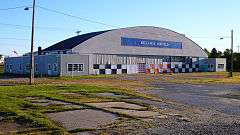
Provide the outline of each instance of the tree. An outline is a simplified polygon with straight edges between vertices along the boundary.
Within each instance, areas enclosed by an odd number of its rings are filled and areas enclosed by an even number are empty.
[[[217,58],[221,58],[223,55],[224,54],[220,51],[218,51],[217,56]]]
[[[233,67],[234,72],[240,72],[240,53],[234,53],[233,56],[234,54],[233,64],[234,62]]]
[[[231,50],[230,49],[226,49],[223,54],[224,57],[227,58],[231,56]]]
[[[211,50],[210,57],[211,58],[217,58],[218,57],[218,53],[216,48],[214,48]]]
[[[227,71],[229,71],[231,67],[231,50],[230,49],[226,49],[223,54],[223,58],[226,58],[226,65]]]

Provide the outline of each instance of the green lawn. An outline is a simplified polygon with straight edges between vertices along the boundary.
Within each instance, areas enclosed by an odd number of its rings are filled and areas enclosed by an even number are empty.
[[[53,106],[45,107],[39,106],[32,104],[30,100],[26,99],[26,97],[43,97],[48,99],[52,99],[56,100],[69,102],[81,105],[85,105],[84,102],[93,102],[110,101],[119,100],[121,99],[109,98],[105,97],[105,98],[93,96],[93,93],[111,92],[120,94],[127,95],[134,97],[143,97],[147,98],[147,96],[130,90],[119,89],[115,88],[103,87],[84,85],[60,85],[50,84],[48,85],[40,85],[30,86],[26,85],[12,86],[0,86],[0,117],[4,117],[4,121],[11,121],[24,123],[30,125],[34,128],[48,130],[57,134],[63,134],[65,131],[60,127],[55,124],[47,118],[47,117],[43,114],[47,112],[66,111],[61,108],[61,106]],[[68,97],[58,93],[64,93],[63,92],[78,93],[82,96],[76,97]]]

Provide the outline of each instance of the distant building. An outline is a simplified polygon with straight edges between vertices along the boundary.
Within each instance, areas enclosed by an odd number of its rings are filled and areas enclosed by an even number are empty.
[[[138,27],[134,27],[110,30],[90,33],[80,35],[64,40],[43,50],[39,48],[35,56],[35,74],[39,75],[58,76],[74,76],[94,74],[134,74],[138,73],[157,74],[174,72],[172,73],[181,73],[198,72],[207,64],[201,61],[208,60],[207,55],[199,45],[184,35],[164,28],[145,26],[140,26]],[[20,57],[11,57],[6,59],[5,70],[6,73],[21,74],[28,74],[30,66],[30,56],[22,56]],[[215,64],[222,67],[222,65],[218,65],[217,60]],[[225,68],[226,63],[222,63]],[[211,71],[213,70],[201,70],[203,71]]]
[[[206,71],[207,73],[207,71],[212,72],[219,72],[226,71],[226,58],[209,58],[201,61],[201,65],[202,65],[200,70],[202,71]]]
[[[4,62],[4,57],[3,55],[0,59],[0,64],[3,64]]]

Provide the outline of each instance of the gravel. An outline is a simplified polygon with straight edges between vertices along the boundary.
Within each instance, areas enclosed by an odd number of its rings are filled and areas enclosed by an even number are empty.
[[[143,91],[141,92],[147,92],[145,93],[157,95],[160,97],[176,101],[185,104],[192,106],[201,107],[207,109],[213,109],[217,111],[231,115],[233,115],[240,116],[240,100],[235,98],[237,96],[231,97],[232,96],[224,97],[224,93],[233,93],[231,94],[238,93],[240,90],[240,85],[229,85],[219,84],[215,85],[209,84],[203,85],[181,84],[172,84],[158,83],[156,84],[151,84],[152,87],[153,85],[156,89],[155,90]],[[160,88],[162,89],[157,89]]]

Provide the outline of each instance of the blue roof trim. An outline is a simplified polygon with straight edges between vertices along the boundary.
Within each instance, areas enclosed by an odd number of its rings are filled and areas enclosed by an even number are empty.
[[[67,50],[71,49],[84,42],[96,36],[104,33],[109,31],[111,30],[106,30],[108,31],[103,31],[88,33],[77,36],[64,40],[53,45],[43,50],[44,51],[50,51],[63,50]]]

